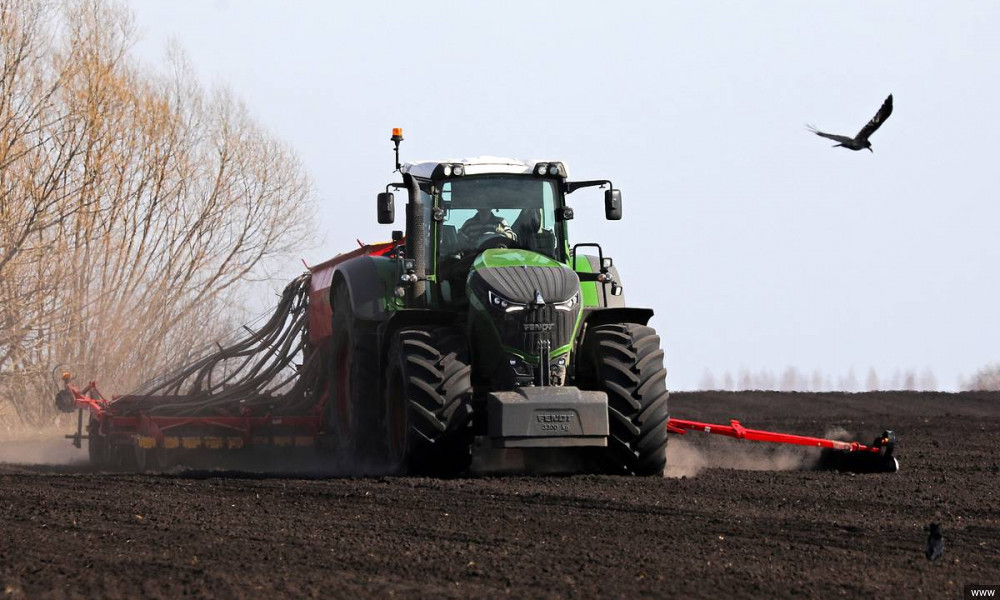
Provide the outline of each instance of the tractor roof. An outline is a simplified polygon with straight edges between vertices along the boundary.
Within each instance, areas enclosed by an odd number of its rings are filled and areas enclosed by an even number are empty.
[[[465,166],[465,174],[470,175],[476,175],[498,173],[521,174],[531,174],[536,164],[540,162],[555,162],[531,159],[526,160],[489,156],[481,156],[470,158],[445,160],[441,161],[424,161],[413,163],[404,163],[401,167],[401,173],[407,173],[417,178],[430,179],[435,168],[442,164],[461,164]],[[563,162],[564,168],[568,170]]]

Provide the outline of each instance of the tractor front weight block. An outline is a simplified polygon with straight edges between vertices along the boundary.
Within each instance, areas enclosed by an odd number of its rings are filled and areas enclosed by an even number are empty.
[[[603,447],[607,445],[607,437],[609,432],[607,395],[603,392],[581,390],[572,386],[522,387],[514,391],[489,393],[487,402],[488,434],[492,448]]]

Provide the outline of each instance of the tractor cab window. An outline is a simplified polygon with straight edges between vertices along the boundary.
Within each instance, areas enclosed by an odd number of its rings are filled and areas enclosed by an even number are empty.
[[[530,250],[557,259],[557,232],[555,216],[557,187],[555,181],[530,177],[497,175],[453,179],[443,183],[437,205],[444,210],[444,219],[440,226],[438,252],[441,267],[461,261],[465,265],[462,259],[473,257],[484,250],[492,248],[516,248]]]

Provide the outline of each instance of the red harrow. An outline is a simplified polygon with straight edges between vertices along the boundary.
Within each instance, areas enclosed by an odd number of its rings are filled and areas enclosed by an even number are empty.
[[[688,431],[697,431],[751,441],[796,445],[823,449],[818,466],[823,468],[862,473],[897,472],[899,463],[893,455],[895,444],[895,433],[887,429],[868,446],[855,441],[841,441],[745,428],[737,420],[731,420],[729,426],[672,418],[668,422],[667,428],[670,433],[684,434]]]

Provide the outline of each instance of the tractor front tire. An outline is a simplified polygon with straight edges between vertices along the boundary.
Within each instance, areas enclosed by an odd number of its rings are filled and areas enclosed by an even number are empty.
[[[390,460],[397,472],[446,477],[460,475],[469,469],[473,439],[471,412],[472,385],[466,338],[460,329],[448,327],[435,327],[426,329],[403,329],[394,336],[387,355],[386,396],[386,436]]]
[[[587,333],[582,352],[582,360],[589,362],[591,387],[606,392],[608,396],[609,428],[608,448],[605,455],[609,473],[625,475],[662,476],[666,466],[667,423],[668,419],[666,372],[663,362],[664,354],[660,346],[660,339],[653,328],[636,324],[625,323],[597,326]]]

